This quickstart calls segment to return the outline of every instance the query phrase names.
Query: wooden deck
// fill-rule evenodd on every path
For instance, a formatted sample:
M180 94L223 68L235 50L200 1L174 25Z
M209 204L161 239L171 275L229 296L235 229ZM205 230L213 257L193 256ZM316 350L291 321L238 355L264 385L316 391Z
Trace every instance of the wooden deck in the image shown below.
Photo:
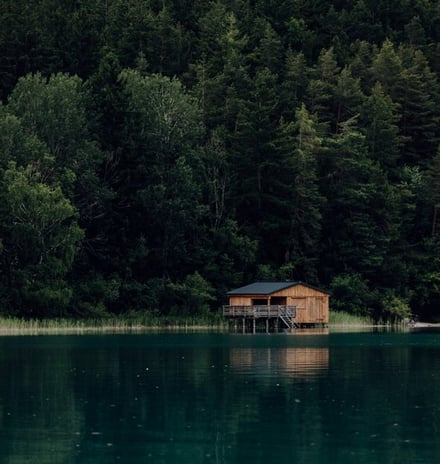
M250 306L223 306L223 316L231 318L241 318L244 324L246 320L252 319L254 322L254 332L255 330L255 321L258 319L266 319L267 322L270 319L278 319L282 321L288 329L298 327L295 321L296 313L296 306L292 305L254 305Z
M235 317L258 318L271 318L284 316L288 315L294 318L296 315L296 306L288 305L256 305L252 306L223 306L223 315L227 317Z

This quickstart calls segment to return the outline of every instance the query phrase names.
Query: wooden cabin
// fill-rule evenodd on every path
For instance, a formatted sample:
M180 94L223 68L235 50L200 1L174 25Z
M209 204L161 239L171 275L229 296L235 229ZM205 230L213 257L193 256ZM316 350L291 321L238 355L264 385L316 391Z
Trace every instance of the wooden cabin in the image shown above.
M256 282L228 292L229 305L223 307L223 315L234 320L241 319L244 327L247 321L252 320L255 332L256 320L261 319L266 320L266 330L268 331L271 321L287 328L302 327L324 327L328 325L329 317L329 293L325 291L302 282Z

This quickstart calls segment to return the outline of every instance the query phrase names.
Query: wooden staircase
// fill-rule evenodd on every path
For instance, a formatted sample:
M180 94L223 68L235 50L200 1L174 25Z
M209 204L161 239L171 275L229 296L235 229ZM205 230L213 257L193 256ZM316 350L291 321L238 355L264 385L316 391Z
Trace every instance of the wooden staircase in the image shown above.
M295 328L299 328L299 325L295 322L296 312L296 307L289 306L285 306L280 310L280 314L279 316L280 318L289 329Z

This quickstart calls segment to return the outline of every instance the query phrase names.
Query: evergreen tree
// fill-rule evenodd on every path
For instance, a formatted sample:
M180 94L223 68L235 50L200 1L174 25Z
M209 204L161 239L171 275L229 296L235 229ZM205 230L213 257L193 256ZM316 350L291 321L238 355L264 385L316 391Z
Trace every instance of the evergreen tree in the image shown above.
M273 149L278 118L278 90L275 76L267 68L257 73L249 100L244 103L243 108L238 117L237 130L232 134L231 147L233 154L232 164L233 186L232 190L233 204L237 212L237 218L247 234L252 238L260 241L260 250L262 258L276 261L280 259L277 243L273 243L272 237L276 230L285 229L285 225L279 225L287 220L284 210L285 197L275 186L278 173L283 169L281 163Z
M401 58L397 53L392 42L387 39L382 45L382 46L373 60L371 70L374 81L380 82L385 92L396 102L397 102L398 89L401 83L403 67Z
M431 234L434 237L438 235L439 231L438 223L440 219L439 217L440 201L440 148L436 155L432 160L425 174L426 190L426 198L429 203L429 209L432 209Z
M188 298L200 312L219 304L228 289L257 277L302 279L333 287L336 307L393 319L405 313L408 301L422 314L435 314L438 300L438 191L440 12L438 2L419 1L225 0L109 0L40 0L32 2L5 0L0 5L0 181L0 291L5 309L50 316L49 303L67 314L95 315L132 309L193 312L183 301ZM53 225L54 236L46 230L41 218ZM27 218L20 217L20 203L26 206ZM54 246L65 234L65 246Z
M248 67L244 57L244 49L247 43L247 39L240 31L237 23L237 19L233 13L226 10L222 4L218 2L213 4L213 9L200 19L200 26L202 30L200 45L202 51L200 60L192 67L196 75L196 93L201 103L205 123L208 128L223 126L232 132L235 128L237 117L242 100L246 97L248 90Z
M252 54L251 52L251 57L256 69L267 68L273 73L279 75L282 68L282 63L283 51L280 37L278 35L267 20L260 19L255 21L254 29L255 29L253 40L257 42Z
M337 64L333 48L326 50L322 50L315 70L314 77L309 81L308 94L309 107L311 108L311 112L318 115L319 120L327 124L332 131L336 131L334 124L335 120L334 97L340 71L340 67Z
M338 77L335 90L336 115L336 119L335 123L337 128L341 122L355 116L358 112L364 99L364 96L361 90L359 78L353 78L350 68L344 67Z
M398 90L396 101L400 104L402 117L400 121L401 134L406 138L403 154L404 160L412 164L426 165L434 155L438 146L440 133L439 129L440 113L439 109L440 95L440 88L437 78L430 69L426 59L421 51L410 48L406 49L402 47L400 53L404 67L401 77L401 86Z
M281 84L281 95L280 102L282 115L288 119L293 119L299 102L303 100L307 88L309 68L308 67L303 53L298 53L296 54L290 49L286 52L285 67L283 75L284 77Z
M356 41L351 48L354 55L349 65L350 70L352 75L360 79L361 88L364 94L368 94L376 79L373 78L372 67L372 62L375 52L375 48L369 42L363 41Z
M347 24L348 34L352 41L356 39L369 42L370 43L381 43L385 38L385 33L383 29L383 26L380 21L370 8L365 0L357 0L352 7L347 20Z
M398 107L384 91L381 83L376 83L372 90L371 94L365 101L361 114L362 121L370 156L373 160L377 161L385 172L395 177L397 173L396 169L402 143L402 139L399 135L399 128L397 124L399 119Z
M425 48L427 39L424 28L422 24L419 16L414 16L411 20L405 27L405 32L409 40L409 44L416 47L420 47L421 49Z
M384 174L377 164L369 158L365 139L351 121L344 124L340 135L329 141L326 164L323 166L325 170L325 182L323 186L326 198L330 200L325 208L323 237L324 241L323 265L328 273L330 268L333 273L357 272L371 281L380 281L380 274L390 243L397 239L396 219L393 214L395 206L395 196Z
M90 76L95 69L99 60L99 53L102 43L102 35L104 30L106 17L105 2L98 0L78 0L74 2L63 0L40 0L34 8L32 14L35 18L40 50L50 64L49 73L61 72L78 75L84 79ZM38 71L44 71L39 66Z
M318 158L320 154L322 141L315 128L316 124L303 104L296 112L295 123L282 122L279 129L279 135L276 146L285 160L283 164L284 170L280 170L278 182L284 181L284 192L288 200L285 211L289 216L290 221L284 258L286 263L292 265L292 273L291 278L313 282L318 282L318 268L319 244L321 236L321 210L325 199L319 194L318 175Z

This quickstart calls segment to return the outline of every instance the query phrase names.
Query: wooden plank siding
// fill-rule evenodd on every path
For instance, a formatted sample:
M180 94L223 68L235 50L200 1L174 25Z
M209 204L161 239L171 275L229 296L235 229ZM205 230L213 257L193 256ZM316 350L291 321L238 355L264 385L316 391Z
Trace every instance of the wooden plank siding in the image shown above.
M242 296L230 296L229 299L229 305L232 306L251 306L252 304L252 299L254 299L257 297L254 295L244 295L246 296L240 295ZM263 295L259 297L262 298L266 298L267 300L267 296Z

